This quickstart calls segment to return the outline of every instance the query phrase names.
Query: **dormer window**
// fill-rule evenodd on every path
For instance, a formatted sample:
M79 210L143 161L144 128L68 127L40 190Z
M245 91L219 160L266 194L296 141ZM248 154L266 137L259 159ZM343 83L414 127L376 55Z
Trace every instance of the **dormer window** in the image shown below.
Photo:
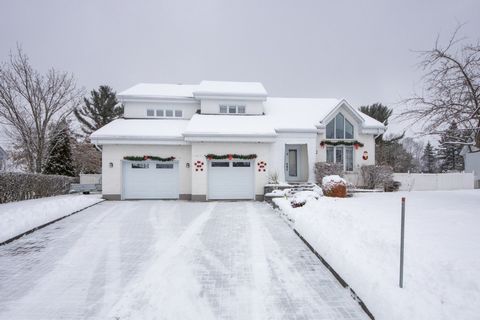
M220 105L219 108L219 113L224 114L228 113L229 114L245 114L246 112L246 106L244 105Z
M173 117L173 110L169 109L168 111L167 109L165 113L166 117Z
M329 122L326 127L326 139L354 139L354 128L352 124L339 112L336 117Z
M147 109L147 117L154 117L155 114L153 109Z
M182 118L183 116L183 110L179 109L147 109L146 111L147 117L163 118L167 117L168 118L174 118L172 117L178 118Z
M162 109L157 109L156 112L156 116L159 117L164 117L164 110Z

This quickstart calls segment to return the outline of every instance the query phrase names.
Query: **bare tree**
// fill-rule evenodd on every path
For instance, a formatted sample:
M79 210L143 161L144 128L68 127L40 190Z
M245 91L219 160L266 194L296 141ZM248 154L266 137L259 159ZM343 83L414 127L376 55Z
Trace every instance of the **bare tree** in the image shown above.
M420 60L419 66L424 72L423 80L425 85L421 94L416 94L411 98L405 101L410 108L400 115L406 119L420 121L424 124L423 128L429 133L441 133L453 119L458 125L458 130L470 133L473 138L471 144L480 147L480 44L465 43L465 39L458 38L459 26L451 36L446 46L440 46L438 37L432 50L419 51ZM459 145L466 143L458 141Z
M22 51L21 47L17 47L16 51L10 54L9 60L0 66L0 122L6 126L6 133L14 141L14 159L24 165L26 170L30 172L41 172L48 155L49 137L49 130L55 131L55 126L70 115L72 111L79 103L83 92L77 89L73 75L65 72L60 72L52 68L44 76L32 67L26 54Z

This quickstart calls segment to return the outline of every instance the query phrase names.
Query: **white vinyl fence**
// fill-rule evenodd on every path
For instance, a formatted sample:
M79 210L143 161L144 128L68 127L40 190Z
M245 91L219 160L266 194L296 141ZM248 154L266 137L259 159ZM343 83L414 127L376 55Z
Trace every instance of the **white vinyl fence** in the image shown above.
M415 191L440 190L474 189L474 173L470 172L470 173L463 172L461 173L441 173L435 174L413 173L394 173L394 180L401 182L400 190L405 191Z
M101 179L102 175L100 174L80 174L80 184L101 184Z

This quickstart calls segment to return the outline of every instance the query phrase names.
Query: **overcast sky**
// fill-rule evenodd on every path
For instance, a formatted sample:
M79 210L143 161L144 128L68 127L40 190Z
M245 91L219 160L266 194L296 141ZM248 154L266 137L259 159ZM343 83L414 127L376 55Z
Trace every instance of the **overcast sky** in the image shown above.
M261 81L271 96L345 98L355 106L379 101L390 105L408 96L418 81L420 74L415 68L416 56L411 50L431 48L437 35L448 37L459 22L466 23L461 35L478 40L480 28L480 1L476 0L328 1L237 0L165 1L110 1L92 0L70 1L43 1L0 0L0 60L4 61L16 43L20 43L36 68L43 70L53 67L74 73L80 85L89 90L106 83L119 92L139 82L196 83L202 80Z

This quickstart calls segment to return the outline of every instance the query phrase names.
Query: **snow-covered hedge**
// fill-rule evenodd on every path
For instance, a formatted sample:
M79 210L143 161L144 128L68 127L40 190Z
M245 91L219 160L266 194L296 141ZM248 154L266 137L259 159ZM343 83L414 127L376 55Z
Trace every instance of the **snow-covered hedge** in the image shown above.
M392 184L393 180L393 171L390 166L374 165L361 166L361 174L366 188L373 189L379 187L384 188L388 184Z
M70 188L70 184L75 181L75 178L63 176L10 172L5 173L0 173L0 203L4 203L32 199L59 195L68 193Z
M343 165L336 163L319 162L315 163L315 171L316 183L319 185L323 184L322 183L322 179L326 176L334 175L343 176Z

